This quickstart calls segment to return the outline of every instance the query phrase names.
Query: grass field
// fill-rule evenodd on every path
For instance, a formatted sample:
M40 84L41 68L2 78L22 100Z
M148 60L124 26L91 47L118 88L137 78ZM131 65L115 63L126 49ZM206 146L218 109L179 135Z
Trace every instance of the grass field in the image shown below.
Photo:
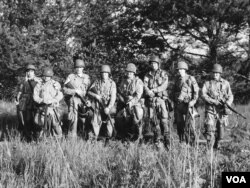
M230 118L230 126L227 130L227 137L230 141L224 142L220 151L207 151L205 145L201 143L195 147L191 147L185 144L180 144L176 139L176 130L172 126L171 137L172 135L170 151L158 150L153 146L149 145L134 143L129 143L125 145L119 142L111 141L109 145L105 145L101 142L90 141L86 142L80 139L76 140L71 140L51 138L46 139L38 143L33 142L31 143L21 142L19 136L15 134L15 128L17 124L17 119L15 115L15 106L11 103L1 101L0 104L0 115L1 133L2 140L0 143L0 187L8 187L12 188L17 187L90 187L174 187L178 188L221 187L221 171L250 171L250 134L249 130L250 118L250 106L237 106L237 109L248 117L248 121L244 121L234 115ZM198 127L202 127L203 121L202 117L197 123ZM7 134L7 140L2 136Z

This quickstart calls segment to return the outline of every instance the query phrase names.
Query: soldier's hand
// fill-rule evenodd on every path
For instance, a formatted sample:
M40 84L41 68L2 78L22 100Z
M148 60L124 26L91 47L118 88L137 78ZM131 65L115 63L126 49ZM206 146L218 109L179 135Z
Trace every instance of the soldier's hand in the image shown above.
M148 94L150 97L154 97L155 95L153 91L151 90L149 90Z
M102 97L100 95L96 95L95 97L97 101L98 100L100 103L102 101Z
M190 108L194 106L195 102L196 101L190 101L188 105L189 107Z
M219 100L214 100L214 102L213 103L218 106L218 105L222 105L221 104Z
M76 89L75 91L77 95L82 96L83 92L79 89Z
M19 105L19 100L15 100L14 103L15 101L15 105Z
M156 90L155 88L151 90L154 94L155 93L157 92L157 88Z
M104 112L107 116L110 112L110 110L107 106L104 110Z
M87 100L86 102L86 106L89 107L91 107L91 101Z

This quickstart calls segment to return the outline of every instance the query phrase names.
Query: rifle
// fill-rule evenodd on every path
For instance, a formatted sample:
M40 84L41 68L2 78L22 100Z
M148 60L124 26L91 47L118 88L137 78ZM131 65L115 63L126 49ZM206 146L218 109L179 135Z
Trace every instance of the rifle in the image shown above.
M128 104L132 99L131 98L128 102L124 102L126 101L126 98L118 88L118 92L117 92L119 96L119 98L123 105L122 108L122 110L126 108L127 108ZM139 116L138 113L139 113L135 107L134 106L134 111L136 119L139 120Z
M75 93L76 96L80 98L81 102L86 106L87 106L87 102L86 99L79 95L80 94ZM67 82L69 83L65 84L65 86L71 89L76 89L71 82ZM92 107L88 107L92 110L93 112L93 108Z
M245 119L247 119L245 116L238 112L234 109L226 102L222 100L219 100L220 103L224 106L231 110L231 111Z

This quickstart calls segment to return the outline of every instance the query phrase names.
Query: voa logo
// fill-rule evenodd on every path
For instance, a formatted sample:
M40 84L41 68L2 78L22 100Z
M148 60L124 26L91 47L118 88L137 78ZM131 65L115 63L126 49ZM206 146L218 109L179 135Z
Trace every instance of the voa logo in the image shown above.
M227 182L230 183L246 183L245 177L243 176L238 177L240 176L226 176Z

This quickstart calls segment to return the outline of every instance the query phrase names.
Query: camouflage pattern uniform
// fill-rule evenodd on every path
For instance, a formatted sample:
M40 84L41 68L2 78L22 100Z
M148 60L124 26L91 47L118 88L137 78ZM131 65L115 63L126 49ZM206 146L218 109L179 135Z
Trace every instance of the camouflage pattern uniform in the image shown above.
M178 132L180 142L184 141L185 140L187 142L192 141L193 144L195 140L195 127L194 120L189 112L189 104L190 102L194 104L196 103L199 96L199 87L194 77L187 74L184 77L178 76L175 80L173 91L175 107L174 112L175 118L175 122L177 126L177 134ZM192 109L194 108L196 107L192 107Z
M133 77L135 78L131 80L129 79L123 79L119 87L118 92L119 90L118 99L119 99L118 103L122 103L123 108L119 110L117 117L117 121L118 121L117 125L119 132L119 136L123 138L133 140L131 141L136 140L142 136L142 130L141 121L143 117L143 112L141 99L143 92L143 84L142 80L137 77ZM129 102L129 105L125 105L128 104Z
M167 147L169 144L169 133L168 116L168 112L166 106L165 101L163 98L165 97L168 84L168 76L166 72L167 71L162 70L159 68L156 72L151 71L145 75L144 80L145 101L145 105L147 109L147 118L150 120L154 120L152 121L150 126L154 125L155 130L154 131L156 135L156 143L158 143L162 139L161 136L163 134L164 144ZM154 92L152 94L151 91L153 88ZM156 112L157 116L158 117L154 117Z
M35 105L33 99L33 91L36 84L41 82L42 80L39 78L35 76L33 79L24 79L26 80L22 83L20 85L18 89L17 102L17 110L20 127L19 128L21 132L23 132L24 135L27 140L29 140L33 137L35 133L34 124L34 117Z
M205 113L205 131L204 135L208 142L208 144L217 148L220 140L223 139L224 133L224 127L228 125L228 115L230 112L230 110L221 105L217 105L216 102L217 101L221 100L231 105L233 101L233 96L230 85L228 81L222 78L221 78L217 81L213 79L212 79L205 82L202 89L202 97L205 101L206 102Z
M113 124L114 126L114 117L113 117L116 112L115 103L117 90L115 82L110 78L106 79L108 80L99 79L94 82L90 87L89 92L90 90L89 95L94 96L99 95L101 98L101 104L100 101L94 100L94 112L91 123L96 137L98 137L102 127L101 127L103 123L106 124L106 130L104 134L104 136L106 136L111 137L113 133L114 129ZM105 108L107 108L111 111L109 111L109 116L110 114L112 123L104 112Z
M60 119L58 111L59 103L63 98L63 95L61 91L61 87L60 83L52 79L48 80L50 81L44 81L40 83L39 83L35 86L34 91L33 98L35 102L39 104L39 108L36 114L35 118L35 122L41 131L43 130L48 131L54 130L55 132L58 136L62 136L62 131L60 125ZM44 130L48 128L49 128L49 130ZM48 126L49 127L44 127L44 126Z
M78 89L82 91L81 96L82 97L86 99L86 97L87 91L90 85L90 79L88 75L87 74L83 74L80 76L76 74L70 74L65 81L63 90L65 95L66 95L66 100L68 107L68 114L69 112L68 118L70 122L69 131L70 136L72 137L76 137L77 135L77 128L78 120L80 120L83 132L86 133L86 128L85 126L86 118L88 115L86 104L83 104L81 98L77 95L75 90ZM69 87L68 83L70 83L72 87ZM79 112L84 115L79 116Z

